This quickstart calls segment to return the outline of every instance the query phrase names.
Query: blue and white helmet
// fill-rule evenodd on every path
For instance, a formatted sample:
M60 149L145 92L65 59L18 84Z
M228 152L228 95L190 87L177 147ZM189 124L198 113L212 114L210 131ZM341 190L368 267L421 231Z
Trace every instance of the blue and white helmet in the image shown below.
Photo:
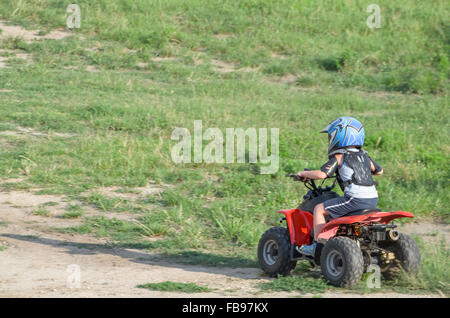
M336 153L342 152L342 149L348 147L352 146L357 147L362 147L364 143L365 137L365 132L362 124L357 120L351 117L346 116L344 117L340 117L336 119L320 131L322 133L328 133L329 146L328 149L328 155L330 156Z

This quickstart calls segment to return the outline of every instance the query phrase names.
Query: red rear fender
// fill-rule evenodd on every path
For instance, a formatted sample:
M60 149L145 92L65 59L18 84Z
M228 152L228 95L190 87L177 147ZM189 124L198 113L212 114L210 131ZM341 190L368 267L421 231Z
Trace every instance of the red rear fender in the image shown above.
M386 224L397 218L407 217L412 218L415 216L412 213L403 211L398 211L394 212L375 212L363 215L350 216L333 219L326 224L322 229L318 237L319 239L323 239L327 240L335 236L338 229L341 224L350 224L357 223L366 224L374 222L379 223Z

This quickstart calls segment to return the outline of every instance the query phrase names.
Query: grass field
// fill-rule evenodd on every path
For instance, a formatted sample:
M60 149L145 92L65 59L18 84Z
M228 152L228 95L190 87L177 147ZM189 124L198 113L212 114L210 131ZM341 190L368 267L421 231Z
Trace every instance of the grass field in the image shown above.
M187 293L193 293L206 292L210 290L207 287L201 286L191 283L178 283L167 281L166 282L158 283L151 283L139 285L136 287L140 288L144 288L152 290L163 291L171 291Z
M21 37L0 39L0 56L6 59L6 67L0 68L0 159L0 175L5 179L22 177L22 182L1 184L3 189L40 189L38 193L62 195L105 212L131 212L139 215L139 223L97 216L84 218L83 206L75 204L65 213L65 218L83 218L83 225L59 230L108 236L124 245L180 253L189 250L213 252L228 257L225 263L254 260L256 243L263 232L278 221L277 209L296 207L305 190L283 176L307 168L319 168L326 160L327 139L317 131L339 115L354 116L364 123L367 135L365 148L384 168L385 174L379 178L380 209L412 211L418 218L448 223L449 181L449 58L450 38L449 7L446 1L376 1L382 11L381 29L369 29L366 24L368 1L210 1L78 0L81 10L81 28L73 30L67 38L27 41ZM170 138L173 128L185 127L192 131L194 120L203 120L203 128L216 127L223 131L229 127L280 128L280 168L275 175L260 175L255 164L174 164L169 153L174 143ZM0 1L0 18L44 34L65 26L69 1L44 0ZM149 180L164 186L164 191L136 200L111 197L95 191L101 187L118 187L126 193L147 185ZM13 56L19 53L28 55L29 61ZM142 237L163 238L155 241L141 241ZM43 207L35 213L47 215ZM202 255L201 261L208 262L208 256ZM36 133L19 133L25 129Z

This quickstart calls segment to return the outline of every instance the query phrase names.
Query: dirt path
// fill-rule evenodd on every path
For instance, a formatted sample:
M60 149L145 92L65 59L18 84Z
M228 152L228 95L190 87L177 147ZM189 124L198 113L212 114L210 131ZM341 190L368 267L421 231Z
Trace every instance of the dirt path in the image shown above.
M186 265L164 262L157 255L138 250L123 248L113 248L105 246L107 240L87 235L76 235L56 233L48 229L55 226L61 227L77 224L78 220L68 220L55 217L42 217L31 213L36 206L49 201L66 204L61 197L49 195L35 195L30 192L0 192L0 246L6 247L0 254L0 297L301 297L313 297L295 292L262 292L256 285L260 282L269 281L258 268L222 268ZM135 287L140 284L164 281L189 282L210 287L213 292L192 294L151 291ZM363 296L355 294L325 293L322 297L434 297L440 295L407 295L391 293L372 294ZM79 267L81 282L79 288L69 288L68 278L73 277L73 272L67 272L74 264ZM431 227L435 230L448 233L448 227L442 228Z
M68 226L71 220L60 220L30 215L29 208L16 208L2 202L0 198L0 219L7 224L0 227L0 244L7 247L0 254L0 297L184 297L188 296L197 297L254 297L260 290L254 286L260 281L267 281L256 268L234 269L183 265L164 262L156 255L133 249L105 247L107 240L86 235L76 235L53 233L43 223L47 222L52 226ZM214 292L207 293L189 294L151 291L135 287L140 284L165 281L190 282L210 287ZM66 271L71 264L79 265L81 276L81 288L68 288L67 280L71 273ZM286 297L289 293L277 293L272 296ZM56 198L47 196L43 201Z

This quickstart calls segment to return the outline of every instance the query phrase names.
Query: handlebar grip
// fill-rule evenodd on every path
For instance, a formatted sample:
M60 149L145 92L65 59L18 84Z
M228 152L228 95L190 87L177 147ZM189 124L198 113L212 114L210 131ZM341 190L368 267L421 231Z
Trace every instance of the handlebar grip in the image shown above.
M284 176L289 177L290 177L294 179L295 180L301 181L300 177L298 175L294 174L287 174Z

